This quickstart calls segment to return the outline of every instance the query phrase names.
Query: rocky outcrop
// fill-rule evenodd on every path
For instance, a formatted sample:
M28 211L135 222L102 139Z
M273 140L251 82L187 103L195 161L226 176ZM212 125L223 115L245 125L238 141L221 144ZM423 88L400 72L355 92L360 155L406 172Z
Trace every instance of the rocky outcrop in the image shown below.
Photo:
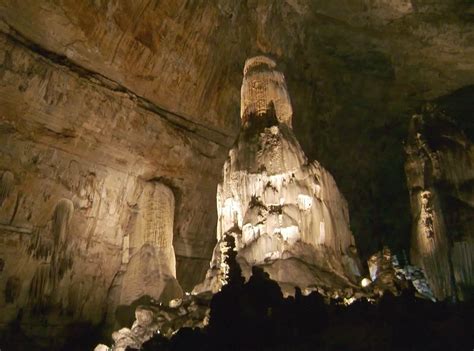
M315 287L336 288L350 287L358 283L361 272L353 237L349 227L349 217L346 201L340 193L332 176L317 162L308 162L292 130L292 109L283 74L275 70L276 63L267 57L257 56L246 61L242 86L242 101L241 108L242 130L235 145L231 150L223 171L223 181L218 187L217 197L218 214L217 237L218 242L205 282L194 290L198 291L208 289L217 292L226 279L225 257L226 253L226 236L234 236L237 258L245 276L249 278L252 265L263 267L287 294L294 294L294 287L307 288Z
M384 247L383 250L372 255L367 261L371 280L365 278L362 285L369 288L365 289L371 292L373 296L378 297L388 292L394 295L400 295L403 291L411 289L416 291L417 296L419 297L436 301L433 292L426 279L423 270L416 266L407 264L401 265L397 256L393 254L388 247Z
M140 349L145 342L151 339L154 335L159 334L167 338L171 338L180 328L203 328L209 323L210 307L209 309L211 295L201 296L197 296L186 294L183 297L171 300L166 304L149 304L145 306L138 306L135 311L135 320L130 328L122 328L112 333L112 338L114 342L111 348L102 344L96 346L95 351L109 350L118 351L123 351L129 348L136 349Z
M413 116L410 126L409 136L406 147L407 159L405 167L410 194L413 222L411 256L413 262L423 268L436 297L442 299L450 298L463 300L471 297L474 285L474 237L472 229L474 225L474 194L473 190L474 178L474 146L471 141L449 116L435 105L427 104L421 113Z

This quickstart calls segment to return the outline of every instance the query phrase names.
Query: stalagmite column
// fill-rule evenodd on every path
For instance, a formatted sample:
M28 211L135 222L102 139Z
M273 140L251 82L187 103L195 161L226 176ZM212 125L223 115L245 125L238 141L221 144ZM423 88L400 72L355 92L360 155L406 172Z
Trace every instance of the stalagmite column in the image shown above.
M225 236L230 235L234 236L238 254L237 259L245 275L249 275L253 265L261 266L278 282L285 292L293 293L295 286L311 289L318 287L329 289L342 289L358 283L360 269L352 235L349 228L349 219L346 201L340 193L332 176L317 162L309 163L293 133L292 126L293 113L283 74L275 70L276 63L267 57L259 56L246 60L241 95L241 132L224 166L222 183L218 185L217 198L218 215L217 236L218 243L205 282L197 287L195 291L210 290L217 291L226 279L222 264L225 253Z
M130 258L126 265L122 278L119 305L129 305L145 295L157 301L167 301L182 296L182 291L176 279L176 263L173 245L173 230L175 201L172 190L160 183L154 182L146 182L144 186L138 203L134 229L130 236L129 247L124 248L129 251L126 256Z
M412 117L406 149L407 157L405 168L410 196L413 221L411 256L412 262L423 269L436 298L442 300L446 298L459 299L469 299L474 287L474 187L474 146L454 121L435 106L428 104L421 113Z

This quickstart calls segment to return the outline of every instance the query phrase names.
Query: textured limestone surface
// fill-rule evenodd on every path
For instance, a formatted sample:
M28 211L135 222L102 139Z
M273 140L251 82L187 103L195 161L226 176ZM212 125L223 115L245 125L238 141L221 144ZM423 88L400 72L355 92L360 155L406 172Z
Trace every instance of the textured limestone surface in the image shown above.
M449 115L445 114L437 105L427 104L421 113L413 116L406 148L407 160L405 165L410 195L412 214L414 221L413 225L411 255L412 261L423 268L436 297L440 299L451 298L464 300L471 297L474 286L474 194L473 188L474 180L474 146L472 142Z
M242 96L241 112L242 130L224 166L222 183L218 185L217 198L218 217L217 228L217 243L210 269L204 282L194 289L198 292L204 290L218 291L226 280L227 270L225 262L227 236L234 236L238 261L246 278L250 276L252 266L262 266L287 294L293 294L295 286L304 289L319 287L333 289L352 287L360 280L361 269L349 224L349 216L346 201L339 191L333 178L317 161L309 163L292 130L292 107L283 74L275 69L276 63L267 57L258 56L246 61L241 92Z
M174 299L182 298L183 294L182 290L176 279L176 262L173 244L173 232L175 201L172 190L163 184L152 182L145 185L130 224L130 232L123 237L123 248L122 265L111 286L106 304L110 313L109 320L113 320L113 314L120 314L120 306L128 307L145 297L156 303L160 302L167 303Z
M206 209L215 206L215 187L210 180L218 177L223 146L170 120L148 103L104 78L63 62L56 57L38 54L25 43L5 34L1 34L0 105L0 294L0 326L19 320L23 331L34 339L61 342L62 330L77 322L101 323L112 303L127 304L143 294L149 294L158 299L164 291L167 300L182 292L175 276L191 285L203 275L207 263L212 251L212 241L206 231L214 232L215 213ZM116 284L121 278L125 285ZM175 258L181 267L176 269Z

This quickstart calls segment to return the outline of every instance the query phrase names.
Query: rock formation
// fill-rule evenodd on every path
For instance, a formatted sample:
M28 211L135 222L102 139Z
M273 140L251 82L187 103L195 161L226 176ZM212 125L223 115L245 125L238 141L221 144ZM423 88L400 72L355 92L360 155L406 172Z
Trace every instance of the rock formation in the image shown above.
M276 63L267 57L257 56L246 61L241 92L241 110L242 130L223 168L223 180L217 191L218 222L217 227L217 243L206 279L195 291L209 290L218 291L226 279L225 257L226 253L226 236L233 235L238 254L237 259L246 277L248 277L252 266L262 266L287 294L293 294L295 285L301 288L314 288L318 286L335 289L347 288L357 284L361 273L353 236L349 228L349 217L346 201L340 193L332 176L317 161L309 163L292 131L292 109L283 74L275 70Z
M474 159L474 146L455 122L435 105L427 104L421 113L414 115L411 121L408 140L406 147L407 158L405 167L410 194L413 222L411 254L412 261L423 269L437 299L466 299L472 294L474 283Z
M374 253L367 261L371 280L366 280L363 285L368 286L374 296L382 296L387 291L394 295L400 295L405 290L410 289L410 284L412 284L419 298L420 297L436 301L432 290L427 281L422 269L416 266L406 264L401 266L397 256L392 254L391 250L386 246L381 251Z
M373 238L384 233L387 244L407 244L408 209L403 182L403 160L400 142L404 137L406 115L422 101L449 93L474 82L472 2L455 0L283 0L279 1L259 0L240 1L140 0L89 1L3 0L0 4L1 56L1 115L10 120L12 115L41 124L51 116L68 115L75 125L64 125L66 137L61 138L59 123L47 136L72 143L85 135L91 151L78 142L74 151L87 150L94 164L123 169L136 162L136 170L142 167L155 176L174 178L187 200L176 204L187 214L181 221L181 209L177 210L177 276L187 290L202 279L214 245L214 214L215 187L222 164L239 130L238 107L242 64L248 56L260 51L277 57L293 93L293 108L299 115L293 127L307 155L322 162L332 172L350 205L352 225L358 237L359 249L366 255L378 250ZM186 152L166 143L168 128L126 129L135 124L148 123L151 118L157 126L164 122L178 127L182 136L170 135L179 145L185 135L194 147ZM103 161L98 155L114 149L116 153ZM201 210L192 205L194 201L206 201ZM117 137L113 139L103 132L104 126ZM34 56L34 65L28 60L25 50ZM36 141L41 134L36 130L30 136ZM80 80L65 78L76 72ZM190 181L197 174L202 179Z
M155 182L145 182L140 190L141 194L130 215L128 228L130 232L123 236L123 247L122 266L113 283L108 307L112 314L118 313L113 309L118 306L129 306L145 297L156 303L163 302L167 304L172 300L182 298L183 292L176 278L176 262L173 244L173 236L175 201L172 190L163 184Z
M140 349L144 343L158 333L169 339L181 328L203 328L208 324L210 312L210 295L202 296L195 296L188 293L181 298L174 299L165 304L163 303L152 303L145 306L139 304L134 311L134 320L131 328L126 327L118 329L112 333L113 344L111 348L102 344L96 346L95 351L109 350L118 351L123 351L129 348Z

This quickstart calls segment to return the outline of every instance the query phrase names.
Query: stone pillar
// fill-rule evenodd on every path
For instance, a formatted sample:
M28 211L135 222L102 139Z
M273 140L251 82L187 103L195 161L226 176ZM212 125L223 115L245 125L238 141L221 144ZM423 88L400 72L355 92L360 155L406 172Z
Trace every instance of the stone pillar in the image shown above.
M172 190L163 184L156 182L144 182L142 190L136 208L134 222L130 234L129 245L123 249L128 251L128 261L125 265L120 284L120 292L119 305L129 305L141 298L146 296L157 302L161 301L168 302L172 299L182 297L182 291L176 279L176 262L173 244L173 231L175 202Z

